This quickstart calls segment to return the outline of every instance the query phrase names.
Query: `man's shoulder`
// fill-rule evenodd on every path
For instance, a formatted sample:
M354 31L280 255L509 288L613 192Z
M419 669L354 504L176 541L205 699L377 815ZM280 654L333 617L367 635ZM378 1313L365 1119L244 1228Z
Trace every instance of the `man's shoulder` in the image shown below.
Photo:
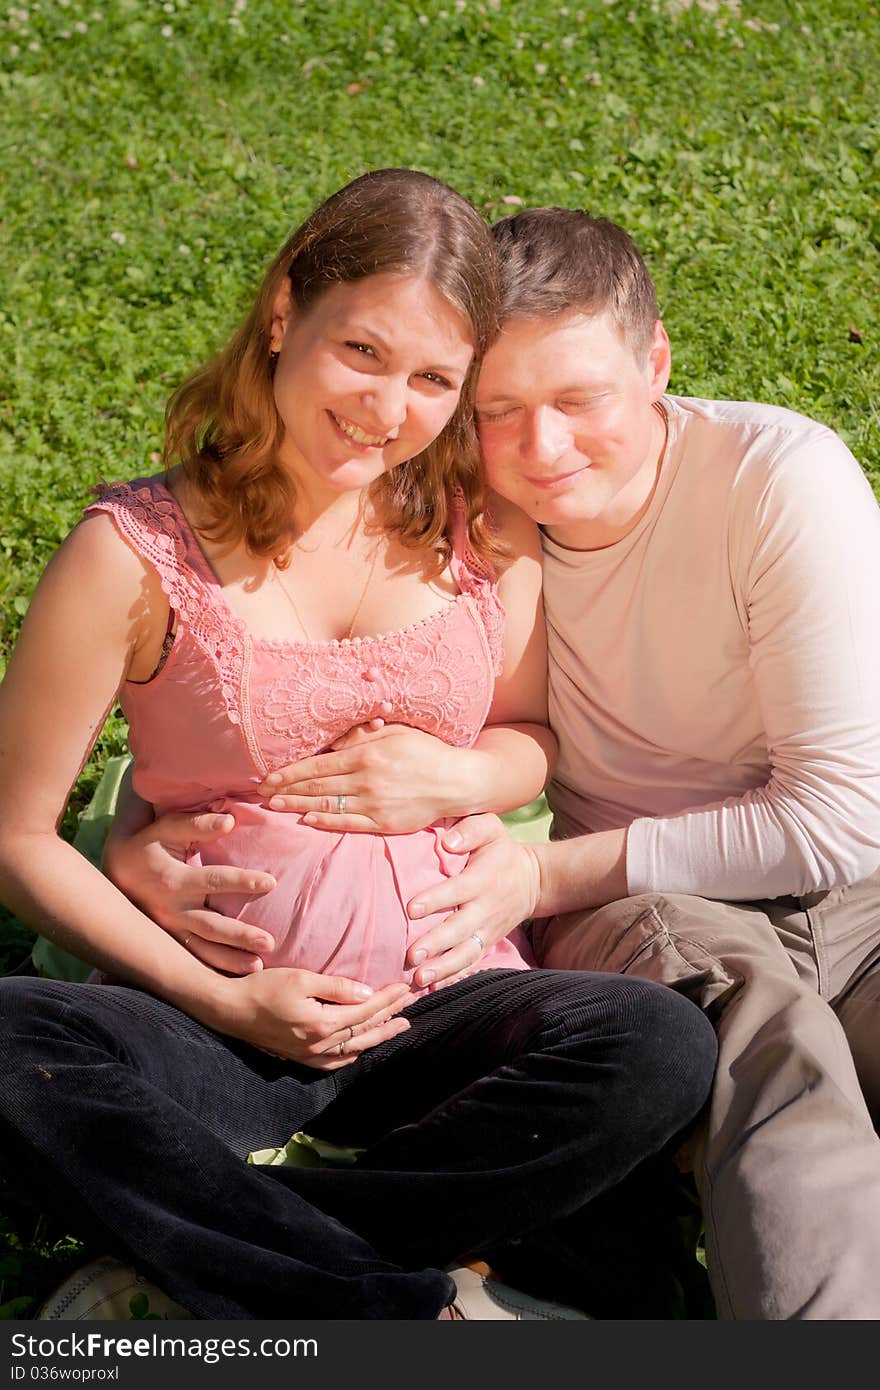
M728 486L735 491L751 483L760 488L774 480L784 485L800 486L807 474L827 481L829 468L836 473L863 473L843 439L829 427L819 421L786 408L754 402L707 400L688 397L666 397L671 435L677 439L684 474L705 476L708 469L721 486Z
M761 438L770 447L778 447L786 443L797 445L813 442L843 441L826 425L817 420L787 408L753 401L716 400L679 396L663 397L674 419L689 433L724 434L750 442Z
M850 525L852 518L865 512L871 526L875 525L877 510L866 475L841 437L823 423L785 408L751 402L717 401L670 397L670 431L679 437L678 494L690 512L698 495L708 516L723 517L725 526L749 532L763 519L796 518L799 525L824 524L833 512L842 525Z

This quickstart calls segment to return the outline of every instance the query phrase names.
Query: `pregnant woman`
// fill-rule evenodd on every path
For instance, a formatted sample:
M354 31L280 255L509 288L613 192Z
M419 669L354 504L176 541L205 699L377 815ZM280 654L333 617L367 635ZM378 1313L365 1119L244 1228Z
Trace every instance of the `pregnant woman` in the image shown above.
M455 868L431 828L397 836L343 834L271 806L261 790L272 770L329 745L350 726L386 719L439 735L449 743L450 815L485 799L499 811L534 797L548 768L536 541L515 513L486 521L470 413L475 370L497 327L497 276L490 234L474 209L444 184L408 170L367 174L328 199L290 237L267 272L251 313L217 358L186 381L169 403L165 476L105 488L50 564L37 590L0 695L0 890L4 900L53 940L92 961L116 983L77 985L19 978L0 981L3 1150L112 1253L134 1263L197 1317L436 1318L470 1313L449 1266L492 1243L576 1211L674 1138L699 1110L711 1083L715 1037L699 1011L671 991L612 976L536 970L514 937L487 950L475 932L464 977L433 993L418 972L417 939L432 921L411 922L405 903ZM219 973L155 924L55 834L70 787L116 697L130 720L137 792L158 809L232 815L235 827L201 855L227 865L262 865L276 886L241 905L267 969L235 977ZM242 1156L301 1128L363 1149L351 1170L253 1168ZM546 1305L526 1316L571 1316Z

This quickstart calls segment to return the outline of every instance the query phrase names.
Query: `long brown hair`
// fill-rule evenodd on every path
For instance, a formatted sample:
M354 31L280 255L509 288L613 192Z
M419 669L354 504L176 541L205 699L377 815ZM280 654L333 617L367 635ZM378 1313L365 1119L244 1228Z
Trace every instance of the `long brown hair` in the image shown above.
M499 305L497 258L489 228L474 208L451 187L425 174L403 168L368 172L336 192L295 229L268 268L251 311L218 355L190 376L171 397L166 411L165 470L178 463L206 504L205 534L224 543L243 541L252 553L286 563L297 486L278 456L284 430L274 402L270 353L271 320L277 292L288 276L295 305L306 311L329 287L385 272L424 276L469 323L476 350L455 413L437 439L414 459L380 476L369 491L388 527L408 547L435 553L438 567L449 559L448 506L454 490L465 496L470 548L487 560L501 552L483 521L483 483L473 416L473 394L482 356L497 332Z

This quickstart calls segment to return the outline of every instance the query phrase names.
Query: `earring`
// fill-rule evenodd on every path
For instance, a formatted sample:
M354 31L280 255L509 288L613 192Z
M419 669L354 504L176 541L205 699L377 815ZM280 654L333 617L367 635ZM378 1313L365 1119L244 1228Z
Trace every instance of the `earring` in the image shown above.
M269 356L270 367L274 367L276 365L279 355L279 351L274 349L270 349Z

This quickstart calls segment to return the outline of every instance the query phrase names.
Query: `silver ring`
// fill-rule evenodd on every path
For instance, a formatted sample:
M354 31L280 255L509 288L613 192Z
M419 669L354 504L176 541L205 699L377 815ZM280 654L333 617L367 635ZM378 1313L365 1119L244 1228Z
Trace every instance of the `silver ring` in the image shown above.
M481 935L477 932L473 932L471 935L471 939L475 940L478 944L481 954L485 951L486 947L485 943Z
M185 950L188 948L188 944L193 934L192 932L188 932L182 939L181 944Z
M345 814L347 802L347 798L345 794L338 794L336 800L336 808L337 814Z

